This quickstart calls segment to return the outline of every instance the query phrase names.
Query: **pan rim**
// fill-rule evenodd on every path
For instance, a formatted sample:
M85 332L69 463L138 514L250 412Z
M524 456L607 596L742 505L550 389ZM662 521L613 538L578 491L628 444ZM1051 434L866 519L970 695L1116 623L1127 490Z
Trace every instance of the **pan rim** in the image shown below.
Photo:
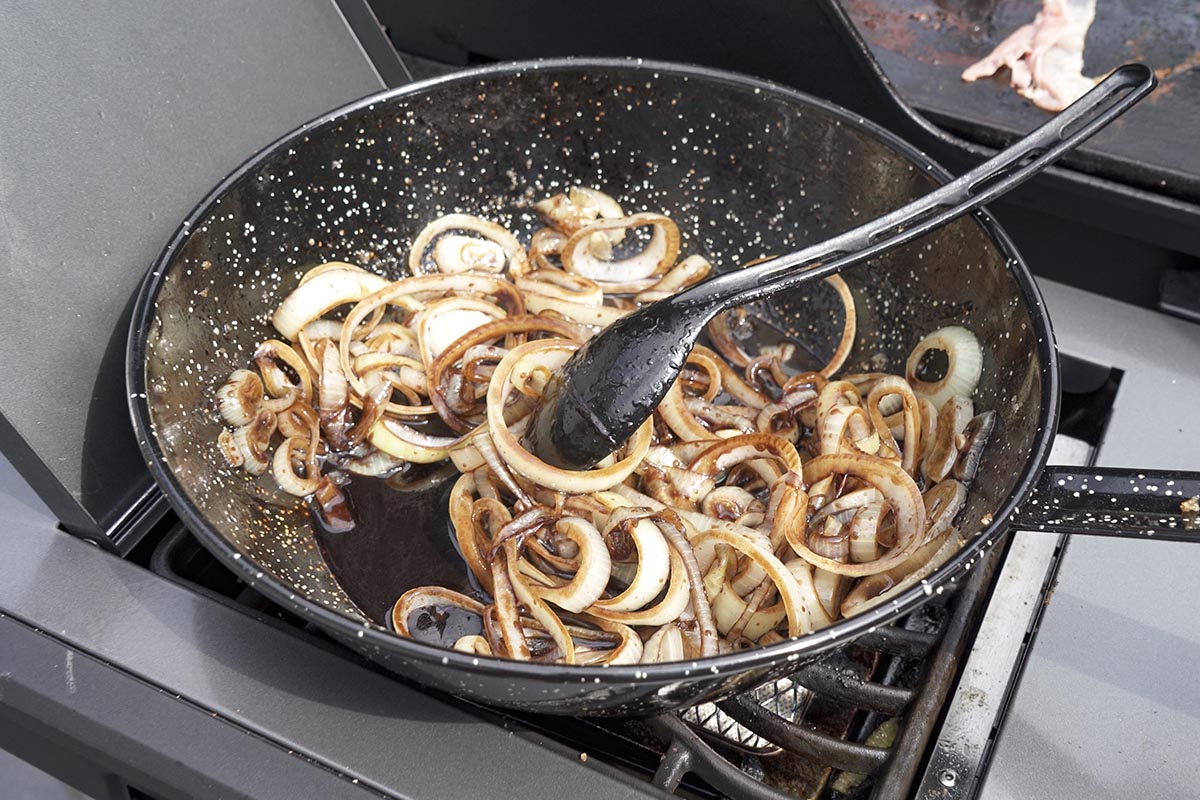
M437 87L469 83L482 78L536 71L618 69L692 77L757 90L826 112L852 128L875 138L943 184L954 176L905 139L851 111L781 84L732 71L684 63L629 57L567 57L494 63L373 93L317 116L266 145L226 175L189 212L151 266L138 289L126 350L127 397L138 442L153 477L176 513L200 542L239 578L281 606L304 615L334 633L409 658L486 676L551 681L658 683L694 680L702 673L744 672L815 657L888 623L926 602L940 585L954 581L1008 533L1007 522L1031 492L1048 459L1059 416L1059 369L1057 348L1040 291L1008 235L984 208L970 214L1005 257L1022 299L1031 312L1041 377L1041 406L1034 444L1011 494L993 514L992 520L948 562L891 602L795 639L738 652L679 662L606 666L542 664L491 657L480 657L405 638L373 622L364 623L307 599L236 549L196 509L165 460L152 425L145 381L145 358L155 302L175 254L188 239L196 224L235 184L284 145L358 110Z

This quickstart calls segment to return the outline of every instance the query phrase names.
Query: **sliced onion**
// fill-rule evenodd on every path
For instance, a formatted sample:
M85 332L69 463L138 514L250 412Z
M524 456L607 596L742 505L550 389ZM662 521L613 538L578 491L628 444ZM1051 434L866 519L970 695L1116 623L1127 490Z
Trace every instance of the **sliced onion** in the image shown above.
M835 351L828 362L820 369L820 374L830 379L843 366L851 351L856 337L856 325L857 317L854 297L845 281L838 275L831 275L824 279L826 283L834 288L843 304L843 332Z
M925 507L918 488L912 478L898 465L879 459L857 454L820 455L804 465L804 479L811 485L834 474L850 475L868 483L880 492L885 502L891 507L898 528L898 546L883 557L869 563L857 564L842 563L816 554L800 538L788 539L797 554L815 566L840 574L858 577L882 572L904 561L921 545L926 522Z
M240 426L249 424L256 416L261 406L264 394L264 388L261 380L257 374L249 370L239 369L232 373L216 394L217 409L223 420L231 426Z
M692 610L695 617L700 637L700 657L717 656L718 635L714 622L709 598L705 591L704 581L693 550L683 530L684 524L675 512L659 512L652 518L674 550L682 559L692 597Z
M698 560L704 563L705 559L700 559L701 551L719 543L731 546L757 563L764 571L779 592L788 620L788 636L795 638L812 630L813 622L811 614L813 601L819 605L814 593L808 598L794 575L761 543L718 529L712 529L699 534L693 541L693 546L697 553Z
M275 339L268 339L259 346L254 355L254 359L262 377L264 386L271 397L280 400L278 404L264 399L262 406L276 412L285 408L298 396L307 401L313 397L310 372L307 364L290 345ZM281 362L292 370L297 377L299 383L294 383L276 362Z
M686 656L682 634L678 626L672 623L668 623L661 626L645 641L640 663L664 663L684 660Z
M421 586L409 590L402 595L393 606L391 613L393 627L400 635L410 638L414 638L408 626L408 620L413 612L420 609L438 606L449 606L459 608L482 617L486 608L483 604L461 593L438 586Z
M581 662L618 665L639 663L644 651L643 642L634 629L629 626L586 614L579 615L582 620L596 626L606 633L613 634L619 637L619 643L614 647L606 651L599 651L587 657L580 656L578 660ZM579 632L576 628L568 626L574 636L579 637Z
M270 441L276 429L276 414L262 409L250 424L234 429L231 435L232 444L242 459L241 466L249 473L256 476L264 474L270 466Z
M680 236L677 226L670 218L660 214L640 213L612 220L601 220L590 224L573 233L563 249L562 260L564 269L602 283L624 283L646 279L663 274L674 263L679 250ZM591 253L588 247L592 234L629 229L651 225L654 230L650 241L640 253L620 260L612 261L602 260Z
M662 625L677 619L688 606L691 598L690 588L685 566L682 558L676 550L669 550L669 567L670 581L660 603L633 611L623 611L611 610L602 605L604 601L600 601L588 609L589 613L608 620L628 625Z
M973 402L965 397L954 395L949 398L939 411L936 426L936 438L928 454L922 463L922 472L930 481L938 482L950 474L958 458L960 446L959 438L973 417Z
M438 237L450 231L467 231L477 234L501 248L507 257L509 273L514 276L523 274L529 270L529 263L525 249L509 231L497 224L469 214L450 214L438 218L426 226L414 240L408 261L410 273L415 276L422 272L422 262L429 245Z
M609 306L575 302L535 293L528 295L525 302L529 311L538 314L551 312L582 324L594 327L605 327L628 315L628 311Z
M636 295L634 299L639 303L648 303L663 299L698 282L708 275L712 268L711 263L703 257L698 255L693 255L684 259L674 266L654 284Z
M434 360L453 343L484 325L505 316L505 311L495 304L476 298L447 298L429 303L420 314L418 324L418 336L426 372L430 369Z
M292 437L287 439L276 449L272 463L272 475L281 489L295 496L304 497L316 491L320 478L314 452L320 434L315 434L312 438ZM294 464L298 461L305 466L305 475L302 477L297 474Z
M517 568L518 554L516 541L510 538L505 545L506 556L505 560L509 581L517 598L532 617L540 623L553 639L559 650L559 656L565 664L575 664L575 650L574 643L566 626L550 606L543 602L538 592L530 588Z
M541 589L537 592L542 598L567 611L579 613L599 600L608 583L611 572L611 558L600 532L589 521L576 517L563 517L555 523L555 531L579 546L579 567L573 578L562 587Z
M918 464L922 431L920 413L917 398L912 389L906 381L898 376L888 376L876 382L870 390L867 401L870 417L879 436L884 440L884 444L894 452L899 453L900 449L887 424L884 419L882 404L886 398L899 397L903 407L903 440L902 467L911 475L915 474Z
M295 340L303 327L340 305L357 302L389 285L388 281L381 276L356 268L347 268L344 264L312 274L304 281L281 303L272 316L272 324L287 340Z
M712 444L700 453L689 466L690 470L710 477L744 462L756 462L768 459L776 461L784 469L771 471L769 481L777 480L785 471L799 473L802 468L801 458L792 444L778 437L761 433L753 433L731 437Z
M635 576L626 589L613 598L595 601L589 612L610 618L599 612L620 612L640 609L657 597L667 583L671 567L670 560L670 549L662 532L644 516L630 518L629 514L613 513L604 531L605 536L620 525L631 540L637 552L637 570ZM623 509L627 512L633 509Z
M528 295L539 295L549 298L589 306L601 306L604 299L604 292L597 283L583 276L556 269L539 269L515 280L517 287Z
M892 599L926 578L942 565L962 547L963 543L954 528L948 528L945 537L931 540L901 566L886 573L871 576L858 583L847 595L841 605L842 617L849 617L867 610Z
M914 349L907 360L905 376L917 394L928 398L936 407L941 408L948 399L955 395L969 397L973 394L980 378L983 364L982 349L974 333L960 326L948 326L933 332L922 339ZM921 381L916 374L922 359L928 351L944 351L948 358L947 372L940 380L929 382Z
M494 242L457 234L439 237L433 249L433 259L439 271L446 273L457 273L475 271L498 273L503 272L508 260L507 254L502 246Z
M448 458L450 445L456 442L458 438L448 437L434 437L421 433L398 421L388 418L382 418L370 430L368 437L371 444L395 458L414 463L435 463Z
M635 469L649 448L652 437L652 423L649 419L641 425L629 442L626 456L610 466L582 471L566 470L551 466L527 451L510 430L503 416L503 411L513 388L510 378L526 358L531 358L537 365L552 371L560 368L579 345L562 340L541 340L521 345L509 352L497 367L489 386L487 401L488 430L493 443L506 463L516 472L535 483L560 491L580 493L609 489L625 480Z

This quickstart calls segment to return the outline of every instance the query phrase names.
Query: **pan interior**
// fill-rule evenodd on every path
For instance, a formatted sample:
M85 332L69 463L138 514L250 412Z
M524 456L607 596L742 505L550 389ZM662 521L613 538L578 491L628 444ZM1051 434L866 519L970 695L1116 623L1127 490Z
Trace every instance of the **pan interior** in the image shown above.
M160 456L183 494L214 534L297 594L354 618L383 623L391 603L407 588L430 582L466 589L466 570L452 546L443 511L445 484L414 494L361 478L351 490L359 514L356 530L335 536L316 531L304 506L227 466L215 443L221 428L212 395L231 371L247 366L259 341L275 336L268 315L308 268L327 260L356 261L392 278L402 277L410 241L427 222L444 213L468 212L501 222L525 241L539 225L530 203L574 184L597 187L617 197L627 211L664 210L681 226L684 254L701 253L722 270L832 236L928 191L935 182L924 163L900 152L854 119L785 91L696 72L643 68L633 64L561 66L460 78L365 103L286 140L252 164L196 213L154 283L152 322L146 332L146 399ZM965 325L984 343L985 361L975 409L998 411L1001 419L958 525L968 534L978 531L1016 486L1037 435L1041 390L1035 326L1003 253L980 222L969 217L845 275L856 295L860 330L847 370L902 372L907 354L922 335L948 324ZM831 352L842 325L832 293L818 285L775 298L755 310L819 358Z

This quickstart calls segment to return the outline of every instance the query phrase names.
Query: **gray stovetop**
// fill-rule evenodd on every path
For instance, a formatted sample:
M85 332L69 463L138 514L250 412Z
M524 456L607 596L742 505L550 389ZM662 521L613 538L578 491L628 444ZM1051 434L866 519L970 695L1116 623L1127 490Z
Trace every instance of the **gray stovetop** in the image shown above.
M1200 737L1200 614L1194 594L1200 569L1200 548L1186 544L1075 536L1068 545L1030 657L997 742L993 762L981 795L986 800L1051 797L1061 800L1140 797L1180 798L1198 795L1194 758ZM1112 420L1099 453L1098 465L1200 470L1200 420L1194 412L1200 402L1200 327L1046 282L1042 284L1061 349L1088 360L1125 369Z

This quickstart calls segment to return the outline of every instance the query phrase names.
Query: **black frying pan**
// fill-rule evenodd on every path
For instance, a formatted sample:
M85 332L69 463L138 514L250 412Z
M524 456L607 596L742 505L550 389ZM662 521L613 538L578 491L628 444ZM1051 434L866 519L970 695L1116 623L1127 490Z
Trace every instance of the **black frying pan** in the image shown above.
M258 342L272 334L266 317L307 267L373 252L376 268L399 278L408 243L429 219L456 209L494 218L525 237L536 227L528 202L576 182L616 194L626 208L666 210L685 233L684 252L701 252L725 267L825 238L900 205L948 178L945 172L895 136L822 101L755 79L696 67L616 60L565 60L494 66L369 97L320 118L270 145L224 180L186 219L146 278L134 314L127 363L133 419L151 469L180 516L218 558L258 590L391 670L438 688L498 705L550 713L648 713L711 698L771 679L913 609L944 584L951 584L1012 525L1062 531L1141 532L1167 539L1182 535L1179 499L1200 492L1198 475L1044 468L1059 412L1058 363L1049 321L1028 271L1006 236L985 212L968 217L845 275L856 295L860 328L847 370L901 369L908 351L924 334L950 323L966 325L985 343L985 365L975 404L1001 417L958 524L972 538L957 556L898 600L794 641L695 662L604 668L546 665L477 657L398 637L386 629L387 609L405 589L428 582L466 588L466 568L453 550L443 510L445 485L405 493L362 479L350 488L359 524L349 535L315 532L307 512L226 465L215 443L222 426L212 407L213 392L233 370L247 365ZM833 299L814 287L776 297L757 311L782 323L799 319L805 349L829 353L840 333Z

